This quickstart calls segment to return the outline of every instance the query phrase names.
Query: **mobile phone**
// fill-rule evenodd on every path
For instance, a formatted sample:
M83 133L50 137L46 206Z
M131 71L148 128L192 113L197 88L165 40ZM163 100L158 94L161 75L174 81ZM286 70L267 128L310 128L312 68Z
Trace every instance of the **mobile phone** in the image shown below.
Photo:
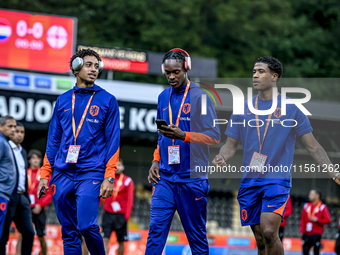
M43 194L44 194L46 189L44 188L46 187L42 187L41 191L40 191L38 199L40 199Z
M158 130L159 129L164 129L160 126L165 125L163 126L168 126L168 125L166 121L162 119L156 119L155 121L157 125Z

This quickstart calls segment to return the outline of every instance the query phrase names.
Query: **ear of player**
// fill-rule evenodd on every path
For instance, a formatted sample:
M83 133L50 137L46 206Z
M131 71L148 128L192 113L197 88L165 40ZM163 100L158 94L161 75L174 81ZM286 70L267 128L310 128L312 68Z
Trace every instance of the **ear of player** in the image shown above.
M186 58L185 56L185 61L184 66L186 71L192 70L191 69L191 60L190 55L184 50L179 48L175 48L169 51L177 52L175 51L177 51L185 53L187 56ZM163 75L165 75L164 62L161 66L162 71Z
M77 71L81 69L84 63L83 64L83 59L79 57L76 57L72 62L72 72ZM104 65L103 61L99 61L99 74L103 69Z

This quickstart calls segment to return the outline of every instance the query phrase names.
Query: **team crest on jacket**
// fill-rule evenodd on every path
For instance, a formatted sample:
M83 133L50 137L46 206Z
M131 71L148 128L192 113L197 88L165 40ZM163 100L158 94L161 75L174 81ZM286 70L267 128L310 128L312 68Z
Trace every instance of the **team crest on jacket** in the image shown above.
M282 116L281 112L281 108L277 107L275 111L274 110L274 115L276 118L280 118Z
M52 197L55 193L56 191L56 185L54 184L52 184L50 188L51 192Z
M7 206L8 205L4 202L3 201L0 205L0 210L5 211Z
M246 209L242 209L241 213L241 217L243 221L246 221L247 217L248 219L247 210Z
M187 103L183 105L183 113L186 114L190 112L191 107L190 103Z
M94 116L98 115L99 111L99 107L95 105L91 106L90 110L90 114L94 117Z

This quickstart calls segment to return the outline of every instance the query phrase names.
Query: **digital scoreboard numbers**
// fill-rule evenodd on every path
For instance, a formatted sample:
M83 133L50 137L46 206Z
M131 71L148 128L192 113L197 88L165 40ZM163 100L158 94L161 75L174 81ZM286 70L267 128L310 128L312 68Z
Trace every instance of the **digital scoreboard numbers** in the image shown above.
M0 9L0 67L5 67L19 69L60 73L65 73L70 71L69 65L69 61L74 51L76 43L76 33L77 19L73 18L44 15L22 12Z

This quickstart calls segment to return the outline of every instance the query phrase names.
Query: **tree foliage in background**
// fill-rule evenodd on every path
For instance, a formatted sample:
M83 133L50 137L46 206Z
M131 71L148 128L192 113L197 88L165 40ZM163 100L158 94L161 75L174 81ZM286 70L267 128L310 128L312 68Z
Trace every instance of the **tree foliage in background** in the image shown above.
M165 52L174 47L180 47L186 49L191 55L215 58L218 60L218 77L251 77L253 65L257 57L267 55L275 56L284 64L284 77L316 77L321 78L340 77L340 62L338 58L340 54L340 3L336 0L259 0L255 1L249 0L209 0L180 0L176 1L162 0L113 0L84 0L80 1L72 0L13 0L0 2L0 7L11 9L69 16L78 17L78 43L139 49L150 51ZM340 95L340 88L332 91L322 88L315 88L324 99L337 100ZM123 73L117 74L119 78L149 82L151 78L144 75ZM157 77L152 81L160 81L161 77Z

